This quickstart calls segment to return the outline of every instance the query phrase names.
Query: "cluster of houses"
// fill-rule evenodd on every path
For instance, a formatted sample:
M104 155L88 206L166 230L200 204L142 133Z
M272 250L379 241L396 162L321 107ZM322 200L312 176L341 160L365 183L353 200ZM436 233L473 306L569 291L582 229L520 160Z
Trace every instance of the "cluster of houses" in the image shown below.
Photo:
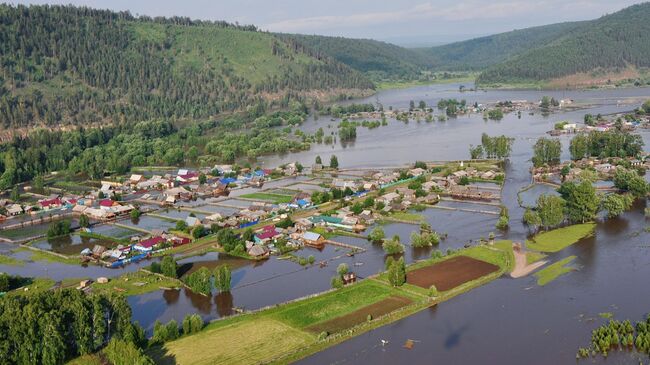
M84 214L90 218L97 220L107 220L126 215L135 209L133 205L120 203L107 198L99 199L96 195L78 196L53 194L46 198L40 199L34 204L23 204L13 203L5 199L0 200L0 206L4 207L7 216L17 216L24 213L28 213L35 214L45 212L71 212L77 215Z
M302 220L291 227L283 228L277 227L272 224L264 226L254 232L253 240L246 242L246 250L249 256L259 259L267 257L272 253L278 253L276 245L281 239L286 247L297 249L304 246L308 246L318 248L322 248L325 243L325 239L321 234L308 230L315 226L308 220Z
M107 248L101 245L95 245L92 250L87 248L81 252L82 260L87 261L93 260L105 262L108 267L120 267L132 262L137 262L148 257L157 251L171 247L175 247L187 244L192 241L188 238L174 235L163 232L156 232L148 237L142 238L135 236L131 238L132 243L125 245L121 244L113 248Z
M585 158L575 161L568 161L555 166L545 166L532 169L533 180L539 182L553 180L558 182L562 180L562 170L568 167L568 171L563 180L570 181L579 179L585 170L595 171L601 180L608 180L612 178L618 168L625 167L650 169L650 158L646 155L639 158L623 158L615 157L603 159L593 158Z

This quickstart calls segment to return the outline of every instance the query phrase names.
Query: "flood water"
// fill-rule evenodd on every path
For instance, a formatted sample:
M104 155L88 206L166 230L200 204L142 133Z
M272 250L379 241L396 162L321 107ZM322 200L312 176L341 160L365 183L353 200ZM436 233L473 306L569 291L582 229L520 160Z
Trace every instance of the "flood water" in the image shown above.
M306 364L398 363L419 364L574 364L577 347L589 345L590 331L603 321L597 313L612 312L617 319L640 320L650 309L650 292L647 279L650 274L650 241L643 212L646 202L642 201L620 218L599 223L596 235L551 256L552 261L574 254L580 270L565 275L543 287L537 286L534 277L519 279L502 278L405 319L357 337L301 361ZM360 102L381 102L385 107L406 108L412 99L434 105L442 98L466 99L469 104L518 99L537 100L545 95L592 104L588 109L555 113L548 116L511 113L499 121L484 121L481 115L465 116L443 122L389 121L389 125L370 130L358 127L356 142L345 145L313 145L311 150L280 156L265 156L259 163L270 168L296 160L309 167L319 154L326 163L332 153L337 155L341 168L399 166L418 160L436 161L467 159L470 144L480 144L481 134L497 135L504 134L515 138L512 155L506 165L507 177L501 193L501 202L509 208L511 225L507 233L495 230L496 215L437 209L420 212L437 232L449 234L437 247L417 250L407 246L404 256L407 262L428 257L433 249L460 248L494 232L498 237L522 242L531 232L520 222L525 209L519 207L517 193L531 182L529 170L533 143L559 120L581 122L585 113L606 114L631 110L650 97L650 89L645 88L587 91L495 91L458 93L458 85L451 84L386 91ZM307 249L296 252L299 257L314 255L316 262L327 261L327 265L300 266L297 262L274 258L261 262L242 262L214 253L182 260L191 270L204 266L211 269L225 262L234 266L232 293L201 296L187 290L154 292L128 298L135 318L150 332L156 319L166 322L172 319L181 321L186 314L197 313L208 321L232 314L234 308L253 310L327 290L339 264L346 263L361 279L383 270L385 256L381 247L361 238L341 236L332 240L361 247L365 252L347 257L346 250L329 246L322 251ZM127 270L137 270L138 265L129 265L124 269L78 268L60 264L32 262L24 266L10 267L5 271L27 276L116 276ZM391 223L383 226L387 237L398 235L406 245L412 232L420 230L418 225ZM317 121L311 118L301 127L306 131L335 129L338 122L322 116ZM149 230L174 223L145 215L137 225L125 220L124 224ZM215 205L213 201L198 200L191 205L199 211L227 213L234 208ZM304 185L305 177L268 183L263 188L281 188L293 184ZM477 204L443 202L444 206L497 211L495 207ZM607 363L629 363L630 357L613 355ZM562 136L563 160L568 158L569 136ZM231 198L259 190L254 188L233 190ZM532 203L542 191L531 190L525 200ZM408 338L416 341L412 351L401 347ZM244 201L229 199L222 204L234 205ZM169 210L175 217L182 218L186 214ZM379 339L389 340L389 346L381 347ZM648 144L650 133L639 131Z
M505 277L402 320L357 337L300 361L304 364L342 364L365 363L388 364L574 364L577 347L589 345L591 330L604 322L599 313L612 312L617 319L641 320L650 310L650 292L647 279L650 274L650 235L644 231L647 221L642 213L647 202L639 201L633 210L616 219L600 222L595 235L549 257L553 261L575 254L579 270L565 275L543 287L538 286L533 276L516 280ZM585 110L556 113L549 116L522 114L521 120L514 114L507 115L501 122L484 122L480 116L463 117L442 123L389 122L389 126L369 131L359 127L355 147L319 146L314 150L284 157L306 163L317 154L328 156L324 151L335 153L343 167L361 166L365 164L387 165L411 162L415 160L440 160L468 158L468 144L479 144L482 132L492 135L504 134L515 137L512 156L506 167L507 176L502 195L502 203L510 209L511 227L502 237L522 242L529 233L527 228L520 223L524 211L517 203L517 192L531 183L529 169L533 143L559 120L582 121L584 113L603 114L625 111L638 106L640 102L618 107L617 102L640 96L647 99L650 93L649 89L627 89L603 91L540 92L536 91L495 91L459 94L452 86L434 86L380 93L376 98L385 105L406 107L409 100L424 100L433 106L440 97L466 98L468 103L512 99L536 100L545 95L598 104ZM430 209L424 212L437 231L436 223L449 233L449 240L462 244L463 237L452 236L468 230L474 239L494 231L494 223L481 225L469 220L470 216L456 217L432 217L428 215L449 213L441 210ZM611 354L607 360L597 359L598 363L639 363L638 356L624 352L620 354ZM544 188L531 190L524 198L525 203L531 203ZM568 136L560 137L563 143L563 159L568 158ZM411 351L401 347L408 338L416 341ZM647 145L649 132L640 130ZM382 347L379 339L389 340L389 345ZM490 217L478 215L482 220Z

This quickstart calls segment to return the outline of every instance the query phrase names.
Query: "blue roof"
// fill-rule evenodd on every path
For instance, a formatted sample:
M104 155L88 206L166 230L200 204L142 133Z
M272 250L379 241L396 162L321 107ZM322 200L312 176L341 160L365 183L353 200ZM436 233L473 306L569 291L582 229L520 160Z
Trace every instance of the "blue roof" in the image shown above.
M301 206L304 206L309 204L309 202L303 199L300 199L296 201L297 204Z
M219 180L220 182L224 184L228 184L233 183L237 181L235 178L223 178Z

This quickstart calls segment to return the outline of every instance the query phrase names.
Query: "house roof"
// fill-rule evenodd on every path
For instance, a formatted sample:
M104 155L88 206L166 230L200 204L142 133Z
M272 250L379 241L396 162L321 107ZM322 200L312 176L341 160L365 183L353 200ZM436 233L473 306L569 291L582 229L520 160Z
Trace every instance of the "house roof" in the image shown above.
M99 202L99 205L103 207L112 207L114 205L114 201L113 201L109 199L104 199Z
M266 255L268 251L267 252L267 248L261 245L254 245L248 250L248 254L255 257L260 256Z
M165 241L164 237L159 236L155 236L157 237L152 237L148 239L139 242L138 245L145 248L150 248Z
M185 223L189 226L193 226L200 225L201 223L201 222L198 218L190 216L189 216L185 219Z
M42 207L58 206L62 204L62 203L59 197L52 199L46 199L39 202Z
M316 241L320 239L321 235L317 233L313 232L304 232L302 238L309 241Z

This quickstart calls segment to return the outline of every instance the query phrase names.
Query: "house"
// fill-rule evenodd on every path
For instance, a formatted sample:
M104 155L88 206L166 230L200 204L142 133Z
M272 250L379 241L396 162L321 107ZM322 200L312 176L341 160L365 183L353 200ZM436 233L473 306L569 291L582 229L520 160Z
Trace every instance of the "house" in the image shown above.
M191 198L192 193L189 191L183 188L179 187L175 187L175 188L168 189L163 192L166 198L171 198L175 199L171 202L173 203L177 200L186 200ZM168 202L170 201L165 200Z
M434 181L428 181L422 184L422 189L426 191L430 191L438 187L438 184Z
M157 236L141 241L133 246L133 249L143 252L150 252L157 246L165 242L164 238L160 236Z
M481 179L487 180L491 180L495 178L496 176L496 175L493 170L489 170L480 175Z
M62 206L62 202L60 198L56 197L57 198L50 199L46 199L39 201L39 206L40 204L41 209L46 210L59 208Z
M377 199L382 202L386 205L387 205L396 200L400 197L398 193L394 192L393 192L382 195Z
M185 237L180 237L174 236L169 240L171 241L173 246L175 247L187 244L188 244L192 241L189 238Z
M115 213L111 210L107 209L100 209L88 207L83 211L83 214L95 219L102 220L110 219L115 217Z
M200 219L196 218L197 217L188 216L185 220L186 225L189 227L194 227L198 226L202 224Z
M363 184L363 188L365 191L369 191L376 190L378 187L376 183L372 182L367 182Z
M99 202L100 209L108 209L110 210L113 206L119 204L114 201L110 199L104 199Z
M594 166L597 172L603 173L607 173L616 168L612 165L608 163L605 163Z
M305 231L312 228L313 224L309 219L305 218L300 218L295 221L294 227L299 230L304 231Z
M11 204L13 205L9 205L6 209L8 215L11 216L15 216L23 213L23 209L21 205L17 204Z
M273 239L280 234L277 230L275 226L276 225L267 225L262 228L261 232L255 235L254 239L256 243L265 243Z
M183 183L198 181L199 179L199 175L201 175L197 172L189 172L186 170L179 170L179 174L176 177L176 181ZM181 173L181 172L186 172L182 174Z
M206 220L215 222L220 220L224 218L223 217L220 213L215 213L206 217Z
M349 273L345 273L342 278L343 279L343 283L346 285L353 283L356 281L356 277L355 273L351 272L347 272Z
M252 257L258 259L266 257L268 257L270 253L269 249L266 246L255 244L248 249L247 253Z
M129 181L132 185L136 185L141 182L145 181L145 179L143 175L137 174L132 174L129 179Z
M426 171L424 169L420 168L416 168L409 170L409 174L415 177L423 175Z
M413 200L416 198L415 194L415 190L407 188L398 188L397 191L397 193L401 194L405 200Z
M72 209L73 214L83 214L88 207L87 207L84 205L75 205Z
M318 248L322 248L324 246L325 240L325 239L321 234L313 232L308 231L303 233L301 239L305 245L314 247Z

